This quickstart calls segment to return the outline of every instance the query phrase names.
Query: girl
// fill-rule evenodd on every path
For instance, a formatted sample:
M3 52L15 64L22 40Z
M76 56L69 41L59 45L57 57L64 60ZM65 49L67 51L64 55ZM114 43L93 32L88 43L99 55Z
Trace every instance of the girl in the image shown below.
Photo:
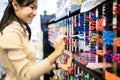
M63 53L64 53L64 49L65 45L64 40L66 36L64 35L59 35L55 42L55 48L54 52L45 59L42 61L37 63L36 61L35 54L35 50L30 38L31 38L31 31L29 26L27 25L31 23L33 19L36 15L37 14L36 11L38 4L37 6L38 1L36 0L10 0L7 2L9 2L4 12L4 14L0 23L0 59L2 63L3 67L6 70L7 74L7 78L6 76L5 80L39 80L39 77L45 73L51 70L60 68L58 69L68 70L71 65L72 59L72 53L69 53L70 58L68 60L67 64L54 64L55 60Z

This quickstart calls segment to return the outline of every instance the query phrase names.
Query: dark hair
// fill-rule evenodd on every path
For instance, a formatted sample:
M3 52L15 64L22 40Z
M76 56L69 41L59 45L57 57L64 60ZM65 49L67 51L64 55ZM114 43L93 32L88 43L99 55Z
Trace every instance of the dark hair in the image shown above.
M12 0L8 0L8 4L5 10L2 18L0 24L0 31L2 34L2 30L11 23L13 22L11 21L17 20L21 25L22 27L22 24L20 20L15 14L14 8L13 8L12 4ZM28 6L34 2L36 0L16 0L19 5L23 7L24 6Z

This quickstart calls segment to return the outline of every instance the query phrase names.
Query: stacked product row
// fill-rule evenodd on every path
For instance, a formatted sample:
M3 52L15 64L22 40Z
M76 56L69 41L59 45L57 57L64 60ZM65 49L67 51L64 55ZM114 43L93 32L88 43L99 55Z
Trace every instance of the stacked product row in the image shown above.
M50 42L54 42L55 37L59 35L60 34L66 34L67 36L67 38L65 42L66 43L66 47L65 48L73 53L75 57L71 68L72 72L69 72L71 73L61 71L61 73L64 73L64 75L61 74L63 79L64 76L64 80L112 80L110 79L116 80L120 80L120 73L119 75L120 66L119 68L120 62L120 27L119 29L120 25L120 1L118 0L111 0L109 1L105 1L96 7L95 7L88 11L80 13L79 11L74 12L74 14L72 14L66 17L59 21L54 22L49 24L49 40ZM63 63L67 58L64 54L62 57L63 59L61 62Z

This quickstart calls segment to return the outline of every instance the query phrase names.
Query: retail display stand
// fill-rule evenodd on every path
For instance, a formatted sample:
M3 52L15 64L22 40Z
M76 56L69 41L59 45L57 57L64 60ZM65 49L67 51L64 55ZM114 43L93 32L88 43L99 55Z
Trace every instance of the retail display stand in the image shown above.
M111 1L106 0L102 0L100 1L96 0L92 2L92 0L86 0L86 1L82 3L76 11L72 12L70 12L70 14L60 18L60 19L55 20L55 21L48 24L49 28L49 40L51 43L54 42L56 36L57 36L60 34L66 34L67 38L65 44L66 42L65 49L66 49L70 51L74 54L74 58L71 69L72 71L69 75L67 72L61 71L60 73L62 77L63 80L112 80L120 80L120 72L119 74L120 68L120 48L119 44L120 30L120 5L120 1L118 0L109 0ZM83 8L86 8L82 6L88 5L85 7L92 5L87 2L91 1L92 4L97 4L92 6L88 8L90 10L83 10ZM61 63L65 63L65 61L67 58L67 56L66 55L62 55L61 59ZM61 74L63 73L64 75Z

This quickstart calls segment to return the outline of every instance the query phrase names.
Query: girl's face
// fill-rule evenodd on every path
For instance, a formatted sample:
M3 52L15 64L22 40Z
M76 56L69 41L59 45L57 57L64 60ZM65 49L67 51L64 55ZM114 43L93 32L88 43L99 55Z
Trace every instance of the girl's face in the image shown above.
M38 4L37 0L35 0L34 3L30 4L29 6L21 7L21 6L17 4L13 4L13 5L15 12L16 16L24 23L30 24L35 16L36 16L37 12L36 12Z

